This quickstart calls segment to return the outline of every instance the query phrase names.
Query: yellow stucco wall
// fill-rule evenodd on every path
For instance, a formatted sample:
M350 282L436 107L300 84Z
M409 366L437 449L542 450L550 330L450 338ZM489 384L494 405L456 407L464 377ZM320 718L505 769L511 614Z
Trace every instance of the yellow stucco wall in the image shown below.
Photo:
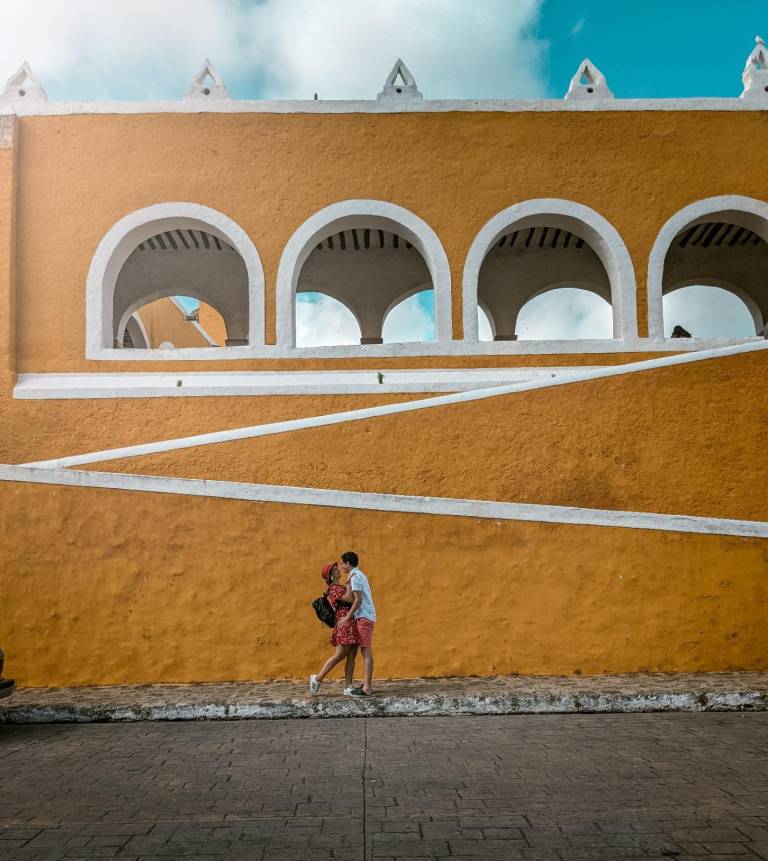
M101 470L414 495L467 498L720 517L768 520L768 497L762 465L768 430L768 403L755 395L768 370L768 352L764 351L528 391L476 401L259 438L95 464Z
M313 618L308 602L320 592L319 565L350 546L360 551L382 614L376 642L381 676L511 672L540 673L768 669L764 613L768 552L763 541L622 529L471 520L5 483L0 483L0 592L4 597L0 643L9 655L9 670L24 686L305 676L327 653L327 635ZM240 224L256 244L265 267L267 340L274 341L276 268L286 242L305 219L327 204L347 198L380 198L406 207L429 223L443 243L452 271L454 336L461 337L461 277L467 250L478 229L499 210L530 197L560 197L591 206L616 226L632 254L638 286L638 320L644 333L646 263L655 235L670 215L697 199L725 193L768 198L762 115L748 112L573 112L376 115L169 115L30 117L15 121L18 148L0 150L0 462L20 462L419 398L424 395L255 397L15 401L9 397L16 373L528 366L618 363L641 357L621 354L423 358L153 362L85 360L84 288L93 252L106 231L126 213L157 202L192 201L220 210ZM366 490L765 519L768 496L759 476L768 421L760 389L768 359L760 353L252 441L94 466L103 469Z
M165 201L194 201L221 211L241 225L257 246L265 268L267 340L274 341L274 288L279 258L290 236L310 215L330 203L349 198L380 198L410 209L434 228L448 256L452 273L454 336L461 337L461 280L466 253L477 231L490 217L513 203L536 197L561 197L593 207L617 228L632 255L638 284L638 319L644 332L646 263L655 235L670 215L697 199L727 193L768 198L768 163L763 154L763 115L750 112L640 112L345 114L183 114L26 117L20 120L18 235L18 287L19 369L29 372L159 370L155 363L85 362L83 292L92 253L108 229L124 215L144 206ZM229 369L266 367L262 360L218 364Z
M0 589L3 595L3 640L8 670L22 685L68 685L305 677L329 655L328 631L317 622L308 603L321 592L320 566L343 550L355 547L371 581L379 615L376 637L377 675L393 677L451 674L538 673L551 674L768 669L766 548L764 541L622 529L474 520L193 498L129 492L2 483L0 487Z

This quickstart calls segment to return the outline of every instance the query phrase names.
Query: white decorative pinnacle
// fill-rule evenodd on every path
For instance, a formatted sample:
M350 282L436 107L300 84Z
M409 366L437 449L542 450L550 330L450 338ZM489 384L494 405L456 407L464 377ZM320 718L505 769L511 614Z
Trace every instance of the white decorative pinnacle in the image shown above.
M9 78L0 97L0 102L4 103L22 101L47 101L47 95L39 81L33 73L27 61L24 61L17 71Z
M756 45L748 57L742 76L744 88L740 98L760 98L768 101L768 51L764 40L758 35L755 39Z
M419 91L413 76L403 61L398 59L384 82L383 88L376 98L380 100L385 99L408 100L423 100L423 95Z
M576 73L571 80L565 98L569 99L574 98L613 98L613 94L608 87L605 77L600 71L589 59L584 59L580 65Z
M210 60L206 59L200 71L193 79L185 96L186 99L204 99L213 100L230 98L230 95L221 77L214 67Z

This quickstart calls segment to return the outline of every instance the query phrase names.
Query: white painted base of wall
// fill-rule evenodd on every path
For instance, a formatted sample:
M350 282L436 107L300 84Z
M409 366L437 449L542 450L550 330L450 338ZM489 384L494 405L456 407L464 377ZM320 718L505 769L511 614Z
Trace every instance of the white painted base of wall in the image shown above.
M292 395L430 393L467 391L536 380L559 378L593 368L578 367L478 369L450 369L384 370L380 381L376 370L367 371L187 372L174 374L154 372L127 374L20 374L13 392L15 399L87 399L112 398Z

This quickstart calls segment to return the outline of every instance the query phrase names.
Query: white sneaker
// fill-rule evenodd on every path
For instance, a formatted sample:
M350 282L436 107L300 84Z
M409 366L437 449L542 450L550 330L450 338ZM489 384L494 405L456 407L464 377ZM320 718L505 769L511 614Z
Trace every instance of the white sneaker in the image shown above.
M317 680L317 676L314 674L312 674L309 679L309 690L312 695L317 694L319 691L321 683Z
M350 686L343 689L343 695L348 696L354 696L355 694L356 688L352 686Z

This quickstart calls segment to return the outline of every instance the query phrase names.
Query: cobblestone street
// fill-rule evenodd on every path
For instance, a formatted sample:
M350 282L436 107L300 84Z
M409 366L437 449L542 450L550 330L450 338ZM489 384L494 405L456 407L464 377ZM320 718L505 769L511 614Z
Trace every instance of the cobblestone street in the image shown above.
M40 861L117 856L122 859L221 857L229 859L408 859L440 857L547 860L641 857L668 858L768 858L768 713L581 715L248 721L0 726L0 859Z

